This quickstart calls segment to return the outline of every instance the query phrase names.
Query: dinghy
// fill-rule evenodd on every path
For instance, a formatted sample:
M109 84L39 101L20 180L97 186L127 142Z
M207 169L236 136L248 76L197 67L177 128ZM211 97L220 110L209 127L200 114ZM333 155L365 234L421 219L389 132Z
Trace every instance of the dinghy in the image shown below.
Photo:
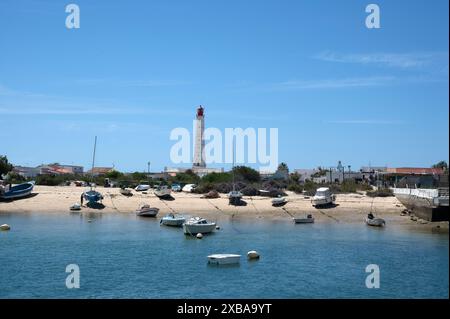
M240 260L241 255L233 254L213 254L206 257L208 258L208 262L209 264L222 265L237 264L241 261Z
M70 205L70 210L73 211L77 211L81 210L81 205L78 203L73 204L71 207Z
M375 218L375 216L371 213L369 213L365 220L366 224L370 226L381 227L385 226L385 220L381 218Z

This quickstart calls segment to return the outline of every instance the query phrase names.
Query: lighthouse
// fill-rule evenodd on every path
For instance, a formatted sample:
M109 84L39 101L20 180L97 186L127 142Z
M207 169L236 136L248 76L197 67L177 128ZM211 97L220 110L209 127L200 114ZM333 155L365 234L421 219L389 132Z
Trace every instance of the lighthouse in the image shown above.
M195 144L194 149L193 168L205 168L206 166L204 158L204 149L205 145L204 138L204 131L205 127L204 122L204 109L201 105L196 109L195 132Z

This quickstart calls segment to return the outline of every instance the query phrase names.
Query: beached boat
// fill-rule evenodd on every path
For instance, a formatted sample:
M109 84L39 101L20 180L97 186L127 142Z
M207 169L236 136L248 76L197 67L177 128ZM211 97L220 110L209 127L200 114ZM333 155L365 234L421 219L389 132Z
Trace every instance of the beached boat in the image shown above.
M154 193L157 197L162 198L166 198L171 196L171 188L165 185L162 185L155 188Z
M160 222L162 225L176 227L183 227L181 226L185 223L186 219L183 215L173 214L174 213L170 213L168 214L162 218Z
M102 201L103 199L103 195L99 192L91 188L89 191L85 191L83 194L83 195L84 200L89 204L87 205L92 205Z
M220 265L235 264L239 264L241 255L233 254L212 254L207 257L208 259L208 263L211 264Z
M182 189L180 185L178 184L172 184L171 189L173 190L171 191L177 192L181 192Z
M366 224L370 226L381 227L385 226L385 220L381 218L375 218L373 214L371 213L369 213L365 220Z
M20 198L25 197L31 194L32 191L34 186L35 181L31 181L14 186L8 186L0 188L0 198L3 199L16 199Z
M234 190L232 190L228 195L229 200L229 204L234 205L238 205L241 201L243 195L240 191Z
M102 201L103 199L103 195L99 192L94 189L95 185L91 181L90 186L90 190L82 193L82 198L87 201L87 205L90 206L96 205L97 203ZM93 174L95 162L96 148L97 136L95 136L94 146L92 163L91 176L91 180L93 179Z
M72 211L77 211L81 210L81 205L78 203L73 204L72 207L71 205L69 209Z
M196 188L196 184L186 184L182 189L183 192L187 192L190 193Z
M318 188L314 196L311 200L313 206L323 206L330 205L334 203L336 198L334 194L333 195L328 187L320 187L322 188Z
M146 184L140 184L136 186L135 189L137 191L146 191L150 189L150 185Z
M278 207L281 206L285 205L288 201L287 200L285 197L281 197L282 196L272 199L272 206Z
M131 196L132 194L132 190L128 188L121 188L120 191L121 194L125 196Z
M313 218L312 214L308 214L307 216L303 217L294 217L293 219L295 223L314 223L314 216Z
M216 223L210 222L203 218L199 217L192 217L183 224L183 230L185 234L194 235L201 233L201 234L213 232L216 226Z
M140 207L136 210L136 214L137 216L146 217L155 217L158 213L160 208L152 207L149 205L144 203L139 206Z

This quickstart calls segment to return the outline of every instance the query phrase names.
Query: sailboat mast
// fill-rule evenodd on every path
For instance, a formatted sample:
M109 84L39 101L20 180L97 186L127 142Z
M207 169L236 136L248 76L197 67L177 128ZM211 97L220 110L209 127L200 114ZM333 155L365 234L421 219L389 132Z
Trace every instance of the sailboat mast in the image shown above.
M91 188L92 190L93 175L93 171L95 162L96 148L97 136L95 136L94 146L93 155L92 163L91 174Z
M233 182L232 189L234 193L235 191L235 173L234 169L235 161L235 141L233 137L232 155L232 174Z

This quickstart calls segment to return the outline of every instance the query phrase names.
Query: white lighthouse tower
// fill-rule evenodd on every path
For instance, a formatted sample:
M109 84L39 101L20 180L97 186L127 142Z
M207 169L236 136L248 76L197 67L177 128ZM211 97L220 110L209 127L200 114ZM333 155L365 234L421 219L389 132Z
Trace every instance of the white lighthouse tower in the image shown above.
M205 168L206 166L204 158L205 158L204 153L204 148L205 144L204 139L204 131L205 127L204 122L204 108L200 105L197 109L196 113L195 128L195 144L194 149L193 168Z

